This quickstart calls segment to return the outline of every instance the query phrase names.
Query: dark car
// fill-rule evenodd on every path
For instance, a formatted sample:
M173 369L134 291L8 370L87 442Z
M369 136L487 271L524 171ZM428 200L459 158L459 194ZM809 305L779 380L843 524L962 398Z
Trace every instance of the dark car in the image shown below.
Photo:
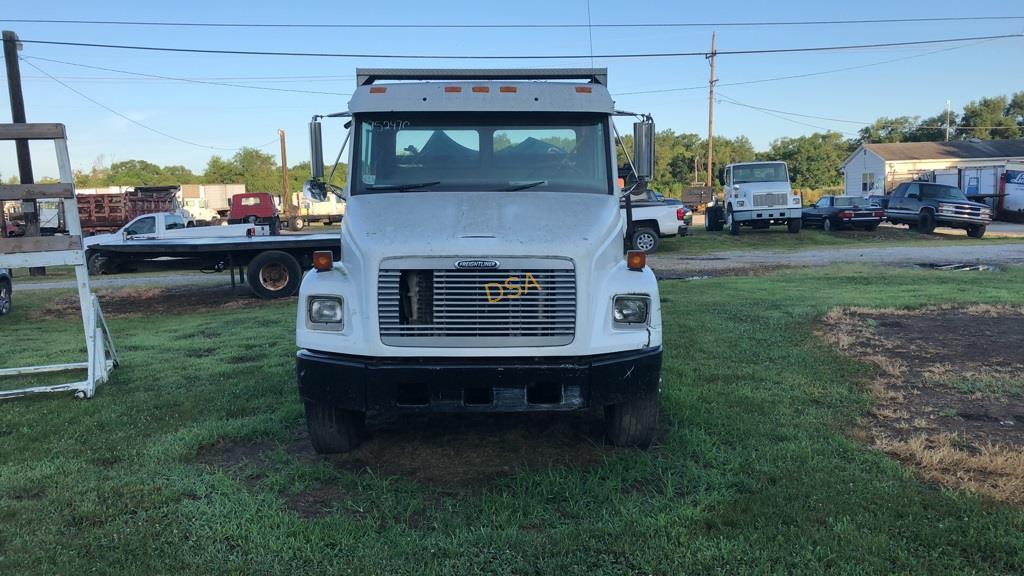
M12 291L13 289L12 282L9 270L0 267L0 316L8 314L10 312L12 304Z
M931 234L937 226L965 229L971 238L982 238L992 218L992 210L988 205L970 201L958 187L927 182L907 182L900 185L892 192L886 212L887 219L893 223L910 225L922 233Z
M870 202L867 198L856 196L822 196L816 204L803 209L802 218L804 226L819 226L826 231L836 230L845 227L857 228L874 232L885 217L885 211L879 206Z

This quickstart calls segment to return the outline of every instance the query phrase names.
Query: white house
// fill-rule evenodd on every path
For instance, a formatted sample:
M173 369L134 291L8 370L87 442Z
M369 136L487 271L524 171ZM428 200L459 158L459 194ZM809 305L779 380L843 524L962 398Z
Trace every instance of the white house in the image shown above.
M1007 139L1009 140L887 143L883 144L862 144L842 163L846 195L886 194L902 182L921 179L960 186L967 193L985 194L998 192L1000 179L1007 169L1020 171L1024 165L1024 139Z

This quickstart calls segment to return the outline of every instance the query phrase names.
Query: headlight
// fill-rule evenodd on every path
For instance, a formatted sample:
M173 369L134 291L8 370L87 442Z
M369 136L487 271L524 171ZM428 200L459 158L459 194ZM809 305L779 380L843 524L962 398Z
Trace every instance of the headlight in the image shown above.
M616 323L625 324L639 324L646 323L649 316L650 300L648 296L628 295L620 295L614 297L613 306L613 318Z
M801 204L801 197L799 196L793 196L791 203L795 205L797 205Z
M745 205L745 201L743 200L739 200L736 202L737 206L742 207Z
M338 297L313 296L308 299L308 319L312 328L328 329L333 330L342 330L344 326L344 303L342 298Z

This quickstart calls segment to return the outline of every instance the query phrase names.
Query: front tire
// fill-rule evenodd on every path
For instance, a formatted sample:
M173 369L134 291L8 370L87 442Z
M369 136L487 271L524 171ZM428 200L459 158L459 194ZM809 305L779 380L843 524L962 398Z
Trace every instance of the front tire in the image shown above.
M349 452L359 445L358 430L365 417L365 413L341 409L318 402L305 401L305 411L310 440L316 452L320 454L329 454Z
M6 315L10 313L12 306L12 288L11 283L5 280L6 281L0 281L0 316Z
M789 233L794 234L799 233L801 229L802 225L802 220L798 218L792 218L787 221L787 229Z
M87 256L87 269L89 274L96 276L103 274L106 270L108 265L109 257L97 252L95 252Z
M967 229L967 235L972 238L981 239L984 235L986 231L987 227L984 225L973 225Z
M659 399L657 391L627 402L605 406L606 437L610 443L616 446L647 448L652 442L657 429L659 406Z
M652 228L646 227L638 227L633 233L630 243L633 249L642 251L646 253L651 253L657 250L659 242L658 234Z
M740 226L739 222L735 220L732 210L728 208L726 216L726 221L725 225L728 229L730 235L737 236L740 232Z
M936 226L935 215L929 210L924 210L920 213L917 227L918 231L923 234L932 234L934 231Z
M273 299L291 296L298 290L302 274L298 261L288 253L280 251L267 251L259 254L250 262L247 268L247 280L254 293L259 297L265 299Z

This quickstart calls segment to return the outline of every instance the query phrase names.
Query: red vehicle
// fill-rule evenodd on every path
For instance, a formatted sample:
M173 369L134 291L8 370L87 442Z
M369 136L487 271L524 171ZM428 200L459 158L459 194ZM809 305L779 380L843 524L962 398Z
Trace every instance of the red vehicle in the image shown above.
M173 212L177 207L174 191L163 187L141 188L121 193L105 194L81 194L77 196L79 215L83 232L89 235L114 232L138 216L145 214L159 212Z
M272 195L265 192L234 194L230 200L229 224L248 223L266 224L270 226L271 234L276 234L280 225L280 214Z

